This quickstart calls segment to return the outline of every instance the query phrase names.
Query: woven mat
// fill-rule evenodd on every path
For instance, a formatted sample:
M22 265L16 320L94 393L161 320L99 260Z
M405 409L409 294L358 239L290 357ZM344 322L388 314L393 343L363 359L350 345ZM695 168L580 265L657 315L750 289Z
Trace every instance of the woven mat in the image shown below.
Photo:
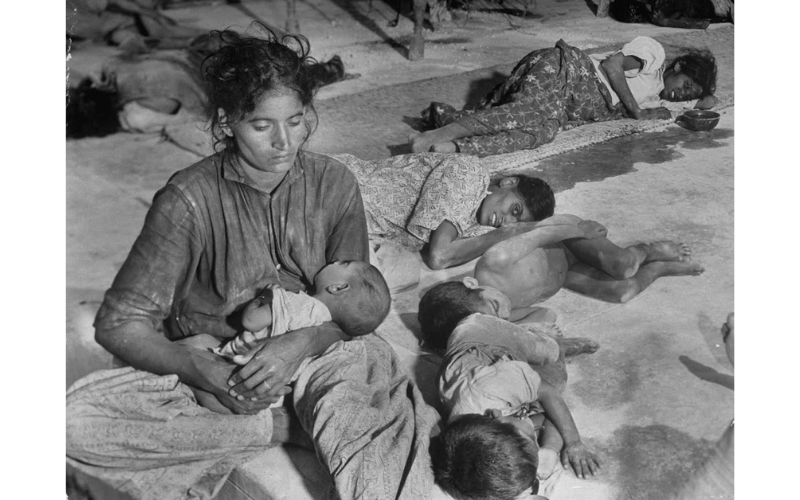
M316 103L320 124L308 145L311 150L329 154L350 153L364 159L376 159L409 152L407 138L418 125L419 112L432 101L445 102L460 108L467 103L475 101L509 73L515 62L453 75L389 86L356 94L332 98ZM494 171L522 169L541 159L618 137L663 128L672 122L659 120L640 122L629 119L587 125L559 133L554 141L535 150L518 152L490 157L485 160ZM655 37L665 48L668 60L684 48L708 48L714 53L718 63L718 79L716 96L719 100L718 110L733 105L734 46L734 30L732 26L722 26L704 31L684 31L674 34ZM613 50L620 45L616 44L585 51L591 53Z

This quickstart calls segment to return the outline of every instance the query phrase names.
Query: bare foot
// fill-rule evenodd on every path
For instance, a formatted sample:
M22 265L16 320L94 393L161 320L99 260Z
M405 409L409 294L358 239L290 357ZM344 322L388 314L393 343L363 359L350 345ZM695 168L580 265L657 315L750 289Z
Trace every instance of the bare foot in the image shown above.
M457 145L453 141L443 143L439 143L432 146L431 151L439 153L454 153L458 151Z
M551 322L541 322L531 323L523 323L519 324L531 331L540 333L548 335L553 338L557 340L563 337L563 333L559 327L555 323Z
M647 256L644 261L646 263L656 261L679 261L681 262L690 260L692 252L690 247L686 244L681 242L667 241L659 241L650 243L645 245L647 249Z
M700 263L692 261L656 261L648 264L648 266L657 266L659 276L688 276L686 275L698 276L703 273L705 269Z
M555 339L564 356L567 357L578 355L584 353L590 354L596 352L600 347L599 343L591 339L585 338L555 337Z

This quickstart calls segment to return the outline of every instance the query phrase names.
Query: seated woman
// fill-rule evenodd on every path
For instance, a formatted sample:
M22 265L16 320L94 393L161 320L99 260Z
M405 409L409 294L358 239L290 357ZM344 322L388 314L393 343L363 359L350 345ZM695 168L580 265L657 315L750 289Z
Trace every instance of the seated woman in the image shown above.
M589 55L561 40L553 48L536 50L524 57L516 66L507 80L498 85L481 100L474 109L456 110L449 105L433 102L422 116L433 130L411 135L409 139L413 151L459 152L482 156L532 149L552 141L560 129L578 126L586 123L630 117L636 119L668 119L672 116L662 101L690 101L698 98L695 108L708 109L716 105L715 91L717 70L714 56L709 52L690 52L675 59L665 66L665 51L659 42L647 37L638 37L615 52Z
M208 334L224 342L242 332L241 310L267 285L276 284L293 293L308 289L319 271L333 261L364 261L367 257L367 234L362 202L355 178L344 166L328 157L301 150L314 126L313 83L306 63L308 44L304 38L256 38L223 31L224 45L203 63L213 130L220 152L174 174L154 198L142 230L106 295L95 320L96 341L129 367L95 372L77 381L67 392L67 463L136 499L212 498L233 468L281 442L304 442L303 433L308 433L341 498L372 498L419 497L433 485L427 459L427 437L436 417L406 376L390 346L373 334L352 340L331 322L265 339L239 363L176 340ZM357 479L370 473L377 457L384 458L385 478L366 485ZM197 403L193 387L213 396L226 415ZM296 417L285 408L268 408L281 397L293 391ZM289 382L305 358L318 355L291 388Z

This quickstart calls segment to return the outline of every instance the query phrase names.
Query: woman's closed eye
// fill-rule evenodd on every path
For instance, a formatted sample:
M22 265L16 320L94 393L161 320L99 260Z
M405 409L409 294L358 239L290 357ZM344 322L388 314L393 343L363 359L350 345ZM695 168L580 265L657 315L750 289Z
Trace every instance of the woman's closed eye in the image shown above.
M258 122L260 123L253 124L253 129L260 132L263 131L269 130L272 126L272 124L268 122Z
M520 205L514 205L511 212L512 216L517 217L521 216L522 210Z

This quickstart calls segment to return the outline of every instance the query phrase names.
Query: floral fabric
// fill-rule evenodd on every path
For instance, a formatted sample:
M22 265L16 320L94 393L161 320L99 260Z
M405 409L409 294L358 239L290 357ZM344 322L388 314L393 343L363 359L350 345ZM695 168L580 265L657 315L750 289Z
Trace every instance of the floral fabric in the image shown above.
M446 219L456 227L460 239L487 233L492 227L478 225L477 212L488 191L490 177L481 160L475 156L438 153L420 153L403 155L380 160L365 161L348 154L332 156L350 168L355 175L362 195L370 238L384 238L418 251L429 240L431 233Z

